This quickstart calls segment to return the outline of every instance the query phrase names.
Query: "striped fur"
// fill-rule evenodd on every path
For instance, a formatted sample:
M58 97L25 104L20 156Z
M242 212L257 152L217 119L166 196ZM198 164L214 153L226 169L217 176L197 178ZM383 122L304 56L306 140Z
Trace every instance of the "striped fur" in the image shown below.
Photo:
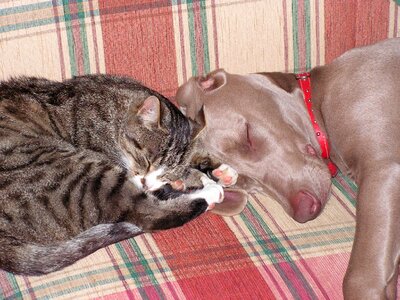
M24 77L0 83L0 254L0 268L16 273L31 274L47 273L66 266L104 246L144 232L181 226L206 210L207 204L204 199L191 200L182 192L151 193L138 188L130 179L136 175L144 175L150 170L163 168L162 181L175 180L186 176L194 147L191 141L192 128L186 118L164 97L132 80L125 78L101 75L77 77L61 83L35 78ZM137 113L147 97L155 95L160 101L161 116L156 126L151 126L143 121Z

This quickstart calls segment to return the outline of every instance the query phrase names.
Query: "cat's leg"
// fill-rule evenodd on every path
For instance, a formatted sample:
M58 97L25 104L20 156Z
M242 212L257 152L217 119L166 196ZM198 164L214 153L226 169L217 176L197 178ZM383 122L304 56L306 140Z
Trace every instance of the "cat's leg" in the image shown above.
M220 161L203 150L201 150L193 156L191 166L207 174L212 179L220 185L224 187L224 200L220 203L213 205L211 212L225 216L231 216L240 213L246 205L249 198L249 195L247 191L247 181L245 176L239 176L237 171L228 165L220 162Z
M166 229L181 226L190 221L214 206L216 203L220 203L223 199L224 192L222 187L214 182L204 178L203 181L203 188L190 191L179 191L175 190L168 184L164 186L159 190L151 192L146 192L146 198L137 203L133 212L133 217L132 222L145 231L152 231Z

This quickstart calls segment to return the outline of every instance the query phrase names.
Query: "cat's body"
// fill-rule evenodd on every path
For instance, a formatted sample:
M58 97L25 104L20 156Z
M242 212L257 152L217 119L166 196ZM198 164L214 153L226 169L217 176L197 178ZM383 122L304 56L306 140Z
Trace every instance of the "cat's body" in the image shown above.
M34 78L18 78L0 84L0 268L16 273L27 274L39 274L51 272L68 265L102 247L143 232L170 228L182 225L205 211L208 205L201 193L187 194L169 189L167 185L155 192L164 182L171 182L187 175L193 148L192 137L193 129L186 118L170 103L160 95L130 79L101 75L93 75L74 78L63 83ZM215 189L210 193L215 195Z

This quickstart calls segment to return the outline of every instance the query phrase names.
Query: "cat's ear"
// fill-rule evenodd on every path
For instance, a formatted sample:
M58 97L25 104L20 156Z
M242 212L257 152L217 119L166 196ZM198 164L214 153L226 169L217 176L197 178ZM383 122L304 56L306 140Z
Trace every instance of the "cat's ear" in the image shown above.
M137 116L142 120L145 125L159 125L160 123L160 113L161 115L160 103L159 99L155 96L152 95L145 99L143 103L139 109L137 113Z

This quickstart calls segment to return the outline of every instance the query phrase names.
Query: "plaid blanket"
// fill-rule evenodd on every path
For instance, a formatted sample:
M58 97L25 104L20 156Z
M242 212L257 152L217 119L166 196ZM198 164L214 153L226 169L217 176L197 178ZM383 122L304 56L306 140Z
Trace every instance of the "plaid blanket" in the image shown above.
M222 67L233 73L245 73L262 71L301 71L329 62L348 49L391 37L400 36L399 8L393 0L347 1L326 0L192 0L109 0L105 1L93 0L0 0L0 78L4 79L21 74L41 76L59 80L82 74L103 72L133 76L149 86L172 98L178 86L192 76ZM0 299L342 299L341 284L348 261L354 235L356 186L340 173L334 180L331 198L321 216L315 220L304 224L298 224L288 217L274 200L264 195L254 194L244 212L239 215L225 218L207 213L181 228L152 234L145 234L102 249L66 269L41 277L16 276L0 270Z

